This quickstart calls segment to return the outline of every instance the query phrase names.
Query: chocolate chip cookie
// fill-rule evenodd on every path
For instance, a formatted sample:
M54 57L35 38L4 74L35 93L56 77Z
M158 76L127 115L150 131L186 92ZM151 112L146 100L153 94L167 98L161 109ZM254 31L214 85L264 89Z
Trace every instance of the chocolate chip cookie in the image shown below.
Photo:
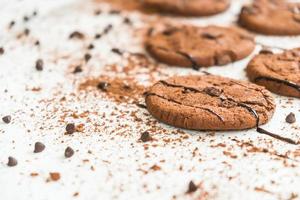
M224 65L245 58L253 51L255 46L253 37L243 30L233 27L229 28L214 26L201 27L189 26L184 26L180 27L170 27L162 31L150 35L146 41L146 47L149 53L157 60L167 64L185 67L191 67L195 69L217 65Z
M252 31L264 34L271 35L296 35L300 34L300 3L291 3L284 0L256 0L250 5L244 6L239 17L239 23L246 28Z
M274 54L271 52L263 52L253 58L250 62L247 67L247 74L251 81L257 84L265 86L269 90L275 93L282 95L296 97L300 98L300 48L289 50L279 54Z
M187 16L208 16L220 13L224 11L228 8L230 4L229 0L142 0L142 4L144 7L157 9L158 10L164 12L172 13Z
M267 122L272 117L275 107L274 101L269 91L258 85L250 83L212 75L204 75L202 76L185 76L173 77L163 81L160 81L153 85L146 94L146 102L148 111L157 119L167 124L177 127L195 130L241 130L256 127Z

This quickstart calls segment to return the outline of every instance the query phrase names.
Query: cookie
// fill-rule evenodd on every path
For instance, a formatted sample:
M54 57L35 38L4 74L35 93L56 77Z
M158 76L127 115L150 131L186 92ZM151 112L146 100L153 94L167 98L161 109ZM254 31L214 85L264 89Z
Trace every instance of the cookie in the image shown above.
M285 0L255 0L253 4L249 5L243 7L239 17L239 23L244 27L252 31L268 35L300 35L300 3L290 3Z
M187 16L208 16L217 14L222 12L228 9L230 5L230 4L229 0L176 0L142 0L142 4L144 7L156 9L160 11L170 13Z
M253 51L255 46L253 37L243 30L233 27L229 28L214 26L201 27L189 26L183 26L181 27L170 27L164 30L150 35L146 41L146 47L149 53L156 59L161 62L171 65L186 67L191 67L195 69L217 65L224 65L245 58Z
M163 81L160 81L153 85L146 94L145 98L148 111L158 120L170 125L181 128L196 130L241 130L256 127L267 122L272 117L275 107L274 101L270 92L258 85L250 83L212 75L194 76L183 76L173 77Z
M300 98L300 48L289 50L279 54L274 54L271 52L267 52L263 51L258 55L253 58L250 62L247 67L247 74L250 80L254 83L265 86L269 90L275 93L286 96L296 97Z

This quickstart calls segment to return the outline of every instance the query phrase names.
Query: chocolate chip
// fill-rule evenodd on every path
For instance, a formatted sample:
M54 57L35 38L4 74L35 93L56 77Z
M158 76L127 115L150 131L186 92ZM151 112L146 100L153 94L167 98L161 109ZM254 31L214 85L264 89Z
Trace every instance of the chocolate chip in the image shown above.
M9 115L5 116L2 118L3 122L7 124L11 122L11 117L12 116Z
M267 48L264 48L260 50L259 54L273 54L272 50L271 50Z
M95 39L98 39L102 37L102 35L98 33L96 34L95 35Z
M89 46L87 47L90 51L90 49L94 49L94 45L93 44L89 44Z
M203 33L202 32L201 37L208 39L213 40L217 39L217 36L210 33Z
M132 89L131 88L131 86L126 83L123 84L123 89L128 90Z
M15 25L15 21L11 21L9 24L9 28L11 28Z
M103 12L100 10L95 10L94 14L96 15L96 16L101 14Z
M113 10L109 11L109 13L114 15L115 14L120 14L121 11L117 10Z
M116 48L112 48L111 50L114 54L115 53L119 55L123 55L123 53L120 49Z
M33 16L37 16L38 12L35 10L32 14Z
M36 46L40 46L40 41L38 40L33 44Z
M91 54L87 53L84 55L84 59L86 63L87 62L92 58Z
M85 35L82 33L78 31L76 31L72 32L69 36L69 39L84 39Z
M287 115L286 120L286 122L291 124L296 122L296 118L294 113L291 112L291 113Z
M168 36L169 36L178 31L178 29L176 28L172 28L174 27L167 29L162 32L163 35Z
M30 18L28 16L24 16L23 19L24 23L25 22L29 21Z
M73 156L74 154L74 150L70 147L68 147L65 149L65 153L64 154L66 158L69 158Z
M123 21L123 23L131 25L132 23L133 22L129 19L131 18L125 17Z
M188 189L186 193L189 193L187 194L195 192L198 188L193 181L190 181L188 187Z
M78 73L82 72L82 68L79 64L78 66L76 66L73 72L74 73Z
M36 142L34 148L34 153L40 153L40 152L44 151L45 147L45 145L44 144L40 142Z
M12 167L17 165L18 164L17 160L13 157L9 156L11 157L8 157L8 161L7 166Z
M98 83L97 88L105 92L107 91L107 88L111 85L109 83L102 81Z
M30 30L27 28L24 29L24 33L27 37L30 33Z
M219 97L222 93L222 91L216 88L212 87L206 87L204 90L204 92L212 96Z
M66 133L68 134L72 134L76 131L76 127L74 123L70 123L66 125Z
M147 142L152 140L152 138L149 133L150 132L146 131L142 133L140 139L142 142Z
M103 31L103 34L107 34L113 27L110 23L109 25L107 25Z
M136 105L140 108L147 109L147 106L144 104L137 103Z
M43 69L43 67L44 63L42 59L38 59L36 62L35 68L37 69L35 70L42 71Z
M0 47L0 55L3 55L5 51L3 47Z

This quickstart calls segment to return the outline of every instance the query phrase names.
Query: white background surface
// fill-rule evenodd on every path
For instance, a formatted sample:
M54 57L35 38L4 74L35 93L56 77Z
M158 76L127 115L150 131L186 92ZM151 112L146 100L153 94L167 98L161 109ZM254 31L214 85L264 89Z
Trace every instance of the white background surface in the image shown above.
M144 149L143 144L137 141L142 131L148 128L145 123L135 124L129 114L125 114L120 122L111 113L116 104L92 92L78 94L78 84L87 77L105 74L103 66L110 63L122 63L122 59L109 51L114 46L134 52L143 52L143 47L139 38L135 37L133 29L138 29L144 26L139 13L123 13L131 18L134 23L134 28L123 25L121 16L107 14L108 6L87 1L47 0L0 0L0 46L5 47L5 54L0 57L0 116L11 114L13 123L8 124L0 123L0 200L23 199L33 200L60 199L170 199L175 195L180 199L195 199L200 198L203 192L199 191L192 195L185 195L189 180L202 184L203 190L210 194L204 199L288 199L294 194L300 198L300 148L257 133L253 130L212 134L183 130L190 137L179 142L165 143L163 139L177 139L184 136L171 132L177 129L158 123L158 131L148 150ZM264 128L293 139L299 141L300 103L299 99L287 98L276 96L277 108L273 118ZM82 50L85 43L68 41L69 34L75 30L81 30L88 35L88 40L109 24L113 24L115 28L109 35L96 42L96 47L93 51L93 58L79 75L72 75L69 66L83 56ZM243 1L234 0L231 9L223 14L214 17L199 19L176 19L187 23L228 25L233 23ZM211 67L208 72L234 78L246 80L244 69L250 58L224 67ZM274 37L256 36L258 43L285 48L297 47L300 43L300 37ZM266 153L250 153L244 158L245 149L239 147L233 138L253 144L259 147L286 154L294 160L285 160ZM63 134L67 122L86 123L85 132L67 136ZM156 121L149 116L143 115L148 111L124 104L116 106L121 110L130 111L137 110L137 115L144 121ZM190 69L172 68L161 65L161 71L169 75L199 73ZM95 113L81 119L68 118L64 121L58 122L64 114L79 113L87 110ZM33 154L33 145L37 140L46 144L46 150L39 154ZM285 124L285 116L291 111L296 114L298 121L295 125ZM37 58L44 58L46 68L41 72L35 71L34 64ZM134 77L141 82L148 84L147 68L140 68L140 72L146 72ZM71 146L76 152L72 158L66 160L62 154L67 146ZM16 36L26 27L30 28L31 32L29 38L17 40ZM56 182L46 182L50 172L59 172L62 178ZM6 166L8 156L15 156L18 161L18 166L10 168ZM39 15L26 23L22 22L23 15L30 15L34 10L38 10ZM147 170L156 163L162 169L144 174L141 170ZM96 17L92 14L97 7L104 10L100 16ZM17 23L11 31L7 30L7 25L13 19ZM233 159L222 153L228 150L239 158ZM33 44L38 37L42 46L38 49ZM53 62L60 55L68 55L68 58ZM211 147L219 143L225 143L226 147ZM35 87L41 87L41 92L30 91ZM59 101L63 96L68 100L61 105ZM199 148L196 157L192 156L194 148ZM263 188L268 192L256 191L254 187ZM39 173L37 177L29 176L32 172ZM128 127L117 130L122 124ZM262 47L257 44L256 53ZM103 121L110 127L103 127ZM99 125L98 130L94 129L95 124ZM78 196L72 197L78 191ZM75 93L76 97L70 94Z

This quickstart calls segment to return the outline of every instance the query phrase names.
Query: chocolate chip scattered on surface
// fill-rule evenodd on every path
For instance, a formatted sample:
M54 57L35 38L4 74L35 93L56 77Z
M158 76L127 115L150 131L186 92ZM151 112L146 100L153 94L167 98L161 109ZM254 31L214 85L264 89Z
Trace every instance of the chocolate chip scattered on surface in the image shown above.
M11 116L9 115L5 116L2 118L2 120L3 122L7 124L11 122Z
M13 157L9 156L11 157L8 157L8 161L7 166L12 167L16 166L18 163L17 159Z
M286 122L291 124L296 122L296 118L294 112L293 114L292 112L288 114L286 118Z
M188 190L186 192L187 194L194 193L196 190L197 192L198 187L196 185L193 181L190 181L188 186Z
M68 147L65 149L65 153L64 154L66 158L69 158L73 156L74 154L74 150L70 147Z
M44 144L40 142L36 142L34 146L34 153L39 153L43 151L44 151L45 147L45 145Z
M36 62L35 67L37 71L42 71L44 67L44 63L42 59L38 59Z
M65 129L67 134L72 134L76 131L76 127L74 123L69 123L67 124Z

